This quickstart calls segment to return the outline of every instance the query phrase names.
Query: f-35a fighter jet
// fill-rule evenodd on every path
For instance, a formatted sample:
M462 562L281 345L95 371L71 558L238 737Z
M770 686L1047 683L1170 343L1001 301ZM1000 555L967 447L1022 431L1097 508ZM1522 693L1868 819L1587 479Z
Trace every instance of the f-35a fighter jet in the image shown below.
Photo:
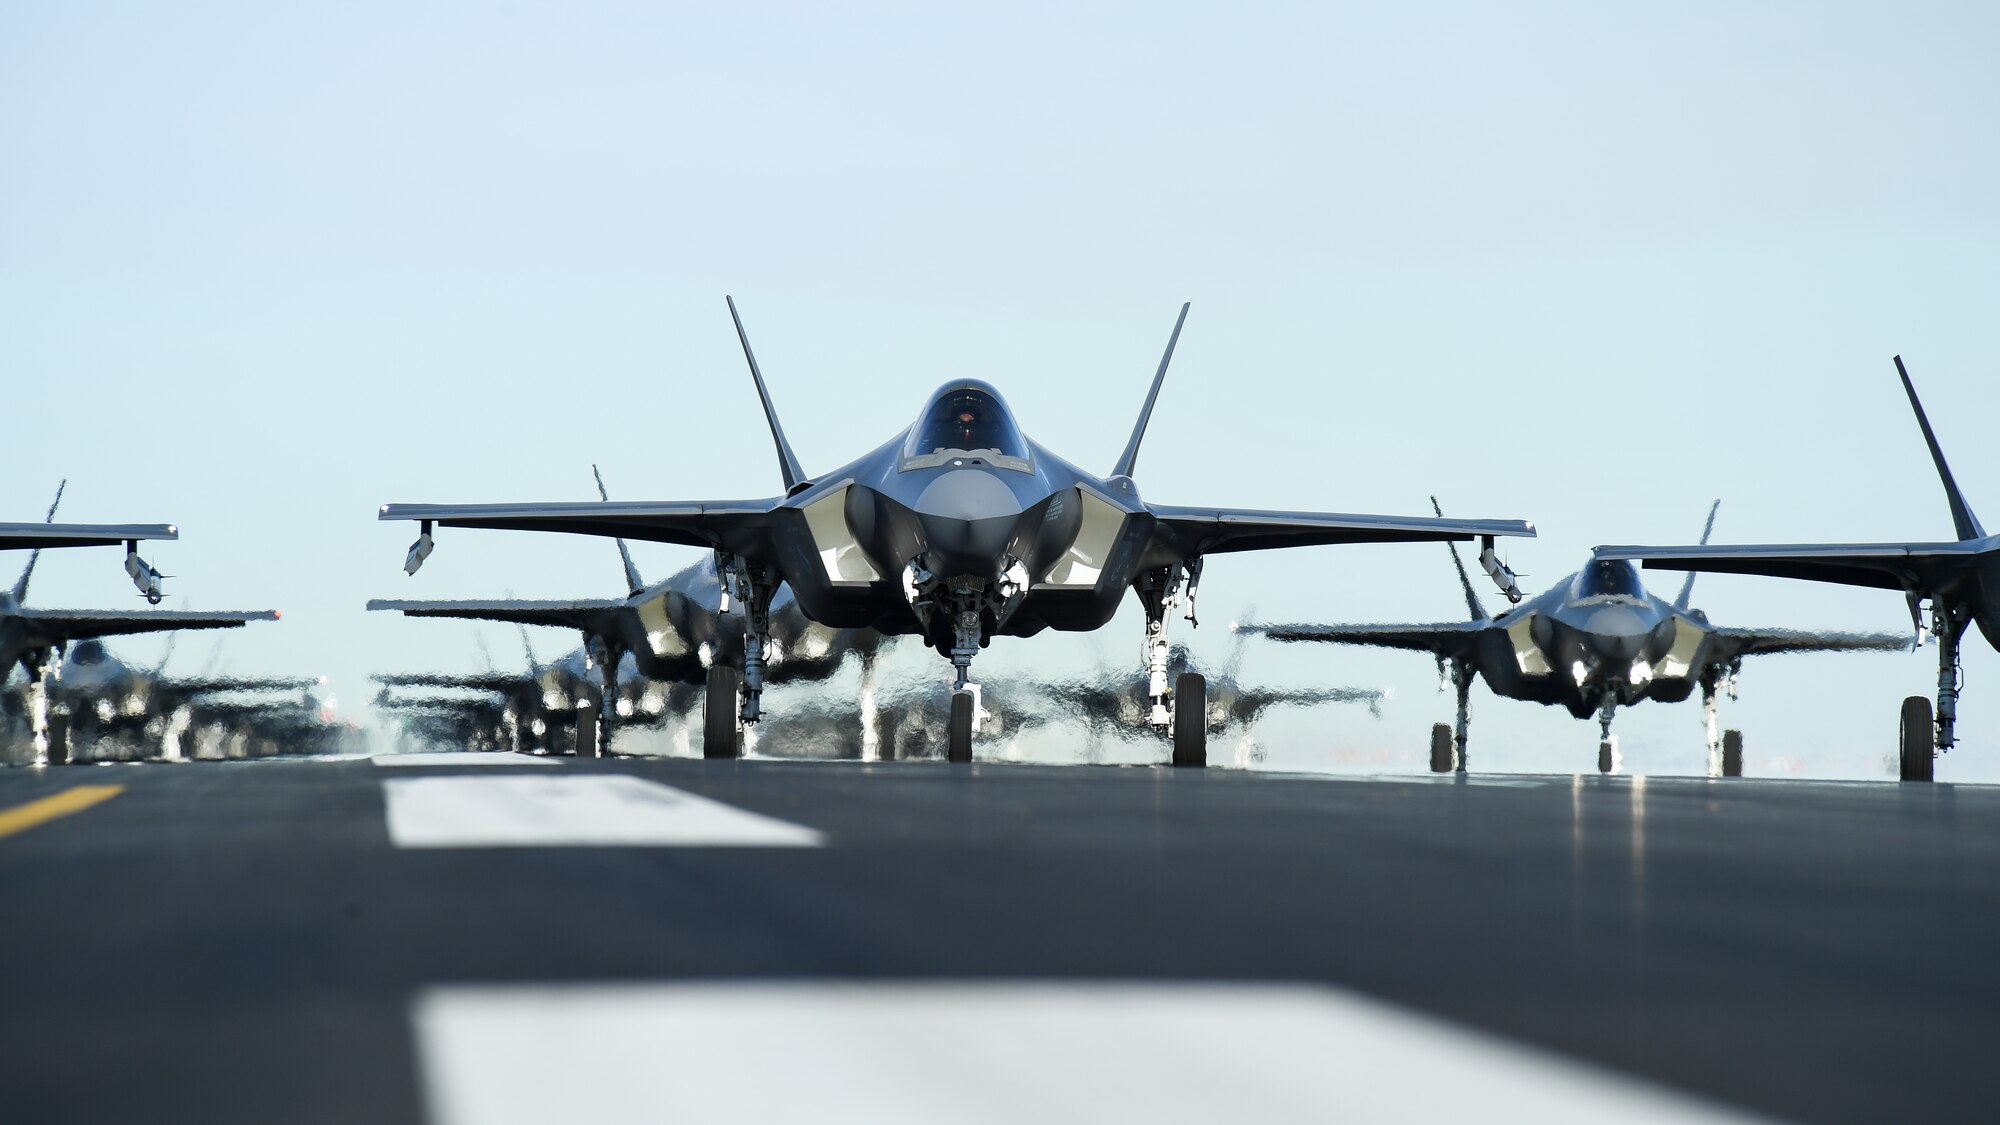
M629 593L625 599L455 601L370 600L368 610L403 612L407 616L492 621L575 629L582 634L585 655L601 683L599 701L613 699L617 669L629 654L644 677L665 683L700 684L714 665L743 668L744 624L739 615L722 613L722 586L713 560L705 559L652 586L645 583L623 539L617 540ZM870 629L829 629L805 618L787 588L779 590L770 603L770 649L763 662L770 681L827 678L851 655L870 660L883 637ZM581 734L576 751L585 756L609 755L615 712L600 702L594 712L580 711ZM599 498L608 500L598 473Z
M1733 690L1743 657L1755 654L1829 650L1896 649L1908 646L1901 634L1859 635L1718 627L1691 606L1692 574L1672 603L1646 592L1632 563L1599 558L1543 593L1494 617L1485 611L1455 550L1451 549L1471 618L1464 622L1422 625L1260 625L1243 627L1281 641L1314 641L1430 651L1457 690L1456 727L1433 726L1430 767L1437 772L1466 769L1470 686L1476 673L1498 696L1566 707L1577 719L1596 714L1600 724L1599 770L1613 772L1617 755L1610 731L1616 708L1649 699L1679 703L1701 689L1711 775L1740 776L1743 745L1738 731L1717 738L1717 694ZM1705 543L1716 516L1712 506L1702 538Z
M1919 643L1925 631L1924 610L1928 602L1930 635L1938 641L1939 677L1934 721L1930 701L1918 695L1903 700L1899 741L1900 773L1903 780L1931 781L1937 754L1954 746L1956 706L1960 685L1960 642L1968 626L1976 622L1989 643L2000 649L2000 537L1985 533L1954 479L1901 358L1893 361L1945 490L1958 540L1902 543L1693 546L1606 546L1597 548L1596 557L1609 560L1638 559L1648 568L1769 575L1899 591L1904 594Z
M921 635L955 670L947 757L970 762L978 706L971 661L995 636L1028 636L1046 629L1095 630L1109 621L1130 589L1145 607L1149 725L1172 734L1175 764L1206 764L1203 683L1190 672L1169 689L1167 617L1186 598L1190 617L1204 559L1218 553L1320 544L1484 539L1489 559L1496 536L1532 536L1527 522L1265 511L1149 504L1141 499L1133 478L1139 446L1187 313L1184 305L1130 440L1107 476L1086 472L1025 437L996 387L974 379L948 382L929 398L913 423L849 464L813 477L804 472L784 435L732 300L729 307L778 452L785 494L764 500L709 502L459 505L390 504L381 519L422 521L405 567L412 574L434 548L433 528L455 526L588 534L712 547L726 597L741 605L746 628L740 691L735 669L717 664L708 669L704 753L735 756L738 724L760 718L773 598L788 585L806 617L827 626Z
M162 575L136 555L137 539L177 539L177 529L168 525L61 525L52 522L64 489L60 484L44 523L39 525L0 525L0 546L32 545L36 547L12 589L0 591L0 679L18 663L36 689L35 721L37 744L46 748L47 698L58 661L71 643L88 639L174 630L239 627L250 620L274 620L277 612L143 612L47 609L25 605L29 584L43 546L78 546L126 543L126 569L149 602L158 604Z

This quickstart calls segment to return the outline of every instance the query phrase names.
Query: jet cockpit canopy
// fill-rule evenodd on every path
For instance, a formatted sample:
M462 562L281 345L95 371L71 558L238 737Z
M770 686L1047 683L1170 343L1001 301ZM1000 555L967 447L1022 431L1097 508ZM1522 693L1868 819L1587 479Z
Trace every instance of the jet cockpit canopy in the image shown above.
M1637 567L1628 560L1600 559L1593 561L1576 575L1571 587L1571 600L1602 597L1617 597L1643 600L1646 595Z
M934 394L909 432L900 467L904 470L935 467L973 456L999 467L1025 472L1032 471L1030 448L997 390L983 381L965 380L948 384Z

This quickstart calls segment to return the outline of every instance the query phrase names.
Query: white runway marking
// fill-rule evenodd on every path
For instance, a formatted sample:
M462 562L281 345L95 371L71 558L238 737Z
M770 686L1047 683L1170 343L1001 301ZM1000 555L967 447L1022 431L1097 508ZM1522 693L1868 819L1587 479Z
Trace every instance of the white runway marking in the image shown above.
M1190 984L741 984L439 987L419 995L411 1014L432 1125L493 1125L570 1120L596 1123L794 1121L870 1123L1340 1121L1606 1122L1641 1123L1750 1121L1747 1115L1334 988L1317 986ZM576 1044L577 1050L540 1053L534 1066L519 1065L522 1043Z
M623 775L552 776L524 775L432 777L384 780L389 835L396 846L406 848L541 846L817 846L823 837L815 830L739 809L645 779Z
M387 766L513 766L526 765L553 766L558 764L555 759L511 752L491 752L457 751L453 752L417 752L377 755L372 758L376 765Z

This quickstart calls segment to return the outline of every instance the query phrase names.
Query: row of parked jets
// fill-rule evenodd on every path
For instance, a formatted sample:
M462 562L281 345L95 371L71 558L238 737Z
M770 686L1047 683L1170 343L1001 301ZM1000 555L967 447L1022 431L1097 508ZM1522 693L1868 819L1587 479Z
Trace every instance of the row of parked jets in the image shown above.
M532 665L518 704L493 705L517 731L531 726L532 697L596 695L595 721L577 723L578 753L608 753L613 717L634 707L700 710L703 756L733 759L765 715L764 689L787 680L825 680L851 658L862 661L865 680L890 637L915 636L952 664L943 739L947 761L966 763L995 718L970 667L995 637L1101 629L1131 592L1145 610L1144 662L1130 694L1135 725L1164 737L1174 766L1206 766L1209 734L1244 702L1232 675L1220 700L1167 634L1176 610L1196 624L1196 596L1208 555L1343 543L1444 542L1450 546L1469 613L1463 621L1411 625L1239 624L1241 631L1281 641L1372 645L1429 652L1457 694L1456 723L1432 728L1431 769L1466 770L1470 683L1478 676L1499 696L1561 706L1600 723L1599 769L1615 769L1615 709L1649 699L1675 703L1701 692L1712 774L1741 773L1741 735L1717 730L1717 695L1732 692L1743 658L1757 653L1901 649L1933 637L1939 652L1938 697L1903 700L1898 755L1904 780L1930 781L1937 755L1953 746L1962 636L1973 621L2000 648L2000 538L1986 536L1957 486L1900 356L1894 362L1945 489L1958 538L1952 542L1710 546L1715 510L1696 546L1599 546L1582 569L1531 598L1496 552L1497 539L1535 535L1527 521L1430 516L1391 516L1174 506L1142 501L1134 476L1142 440L1189 310L1183 304L1129 441L1108 474L1094 475L1025 436L996 387L975 379L950 382L931 395L913 423L844 466L809 476L790 447L733 299L727 305L774 443L783 493L753 500L611 502L599 476L597 502L383 505L378 516L421 525L404 567L414 576L434 551L437 528L459 527L602 536L618 542L628 588L625 598L566 601L370 601L370 610L568 628L585 639L567 689ZM1771 575L1897 590L1905 595L1917 636L1719 627L1690 603L1695 575L1705 571ZM23 608L26 573L0 616L5 655L37 676L68 640L126 632L238 625L266 614L60 614ZM127 570L148 600L158 602L160 575L136 555L139 540L175 537L171 525L59 525L0 525L0 548L124 544ZM626 541L695 545L710 555L656 585L643 583ZM1496 615L1485 609L1455 544L1477 541L1479 565L1510 605ZM1647 592L1635 564L1690 572L1673 601ZM386 687L481 686L464 678L389 677ZM660 689L636 702L618 696L621 670Z

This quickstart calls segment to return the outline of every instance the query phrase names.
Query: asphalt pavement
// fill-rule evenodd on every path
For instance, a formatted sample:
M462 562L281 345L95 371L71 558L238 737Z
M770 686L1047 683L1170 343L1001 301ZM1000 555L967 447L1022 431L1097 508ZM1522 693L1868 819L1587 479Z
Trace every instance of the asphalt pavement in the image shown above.
M445 757L0 770L0 884L10 951L0 962L0 1081L9 1121L452 1122L540 1116L644 1120L675 1099L707 1098L690 1118L751 1119L776 1112L779 1076L816 1083L824 1119L909 1119L953 1096L999 1120L1060 1100L1080 1119L1149 1103L1129 1077L1158 1064L1165 1118L1211 1116L1200 1099L1283 1093L1302 1120L1365 1094L1424 1118L1434 1096L1563 1097L1602 1079L1607 1097L1657 1096L1677 1111L1829 1122L2000 1120L2000 876L2000 789L1941 785L1567 776L1345 778L1149 768ZM878 1071L924 1078L894 1089L911 1104L856 1101ZM577 1102L575 1088L624 1091L622 1106ZM1128 1095L1102 1104L1093 1077L1117 1074ZM983 1077L948 1069L999 1052Z

